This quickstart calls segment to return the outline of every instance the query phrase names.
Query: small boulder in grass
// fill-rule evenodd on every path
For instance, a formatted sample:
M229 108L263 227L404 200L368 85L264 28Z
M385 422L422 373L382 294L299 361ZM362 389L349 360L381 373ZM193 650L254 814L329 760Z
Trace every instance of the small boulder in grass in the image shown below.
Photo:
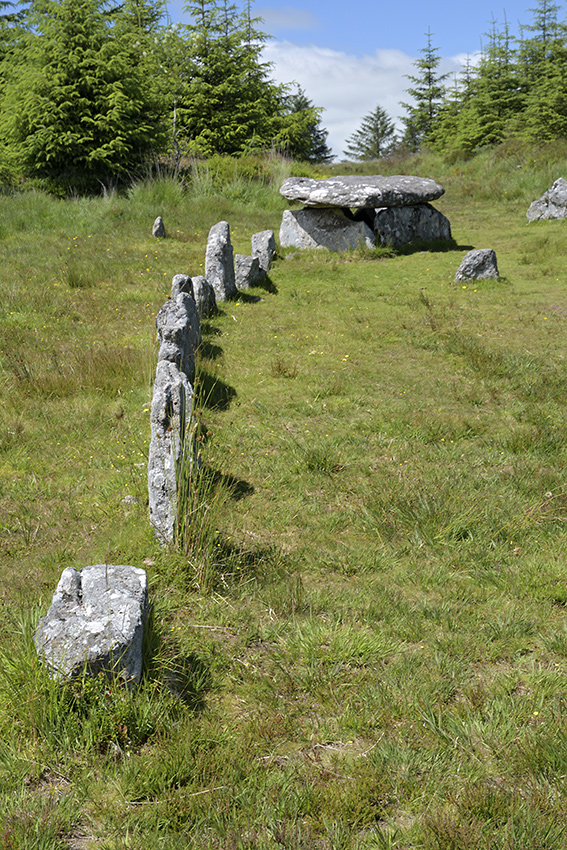
M455 275L454 282L494 278L499 277L496 255L494 249L476 249L467 253L463 259Z
M144 629L148 613L147 580L145 570L131 566L100 564L86 567L79 571L70 567L63 570L47 615L40 620L34 636L38 656L46 663L52 677L71 679L84 673L95 676L99 673L118 676L130 685L139 683L142 675Z
M162 217L158 216L155 220L153 224L152 230L152 234L154 238L165 238L166 234L164 223Z

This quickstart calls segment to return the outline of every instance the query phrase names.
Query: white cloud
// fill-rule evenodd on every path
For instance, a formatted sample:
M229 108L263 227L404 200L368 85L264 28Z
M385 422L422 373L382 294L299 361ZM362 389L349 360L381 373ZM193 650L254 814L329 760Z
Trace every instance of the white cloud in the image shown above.
M356 56L327 48L297 45L287 41L277 41L265 44L264 59L273 64L272 77L278 82L298 82L314 105L326 108L322 118L322 124L329 132L328 143L339 160L342 156L346 139L359 128L362 118L379 105L387 111L390 116L398 121L404 110L399 101L410 99L405 90L410 84L405 75L415 73L414 58L401 51L392 49L380 49L371 55ZM465 57L459 56L442 61L438 72L454 74L462 69Z
M254 15L262 18L268 32L273 33L281 29L315 29L320 26L320 22L318 18L310 12L289 6L285 6L278 9L267 7L261 7L254 10Z

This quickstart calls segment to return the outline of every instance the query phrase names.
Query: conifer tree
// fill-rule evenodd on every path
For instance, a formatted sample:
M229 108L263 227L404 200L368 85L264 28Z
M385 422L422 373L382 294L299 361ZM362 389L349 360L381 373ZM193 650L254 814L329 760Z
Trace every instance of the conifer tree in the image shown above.
M355 160L375 160L389 153L395 143L395 127L394 123L385 110L379 104L374 110L363 118L360 128L346 140L345 156Z
M298 85L295 91L283 95L282 100L283 109L281 115L281 125L273 141L274 145L292 158L302 161L314 163L330 162L334 157L327 143L328 131L321 126L321 108L315 107L302 88Z
M146 85L144 67L136 60L134 44L127 27L115 26L99 0L33 0L29 15L30 27L22 39L10 64L0 118L0 129L5 150L15 167L25 176L40 178L59 191L92 191L102 184L115 183L135 172L163 143L163 130L159 106Z
M432 44L432 33L428 29L426 47L420 50L421 56L413 63L420 73L406 76L413 85L405 91L413 98L413 103L402 103L408 114L402 120L406 127L402 142L411 150L416 151L426 142L432 131L443 102L445 91L444 81L448 75L437 73L441 60L438 50Z

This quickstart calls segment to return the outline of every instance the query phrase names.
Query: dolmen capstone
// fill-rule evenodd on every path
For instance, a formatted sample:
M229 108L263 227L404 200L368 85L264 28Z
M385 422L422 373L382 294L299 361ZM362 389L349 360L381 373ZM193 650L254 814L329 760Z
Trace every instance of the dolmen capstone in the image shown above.
M540 220L562 219L567 217L567 181L562 178L558 178L552 185L550 189L545 192L543 196L531 204L526 214L529 222Z
M284 247L307 248L324 247L337 251L363 244L374 248L378 242L383 247L396 247L418 239L425 242L451 238L450 222L428 202L444 195L444 188L431 179L404 175L389 177L375 176L340 176L319 180L308 178L287 178L279 191L286 199L303 203L305 209L284 211L280 233L280 244Z
M125 565L99 564L85 567L79 571L69 566L62 572L47 615L40 620L34 636L38 656L45 662L52 677L69 679L84 674L95 676L99 673L118 676L129 684L139 683L142 676L144 628L148 612L147 579L143 569Z
M200 320L193 294L193 282L188 275L176 275L172 282L172 296L160 309L156 321L159 350L150 413L151 436L148 457L148 490L150 522L159 541L165 545L173 544L176 536L178 504L178 484L183 471L193 460L193 442L186 438L191 420L195 363L195 351L201 340Z
M499 278L496 254L493 249L475 249L466 254L457 270L454 278L454 282L475 280L493 278Z

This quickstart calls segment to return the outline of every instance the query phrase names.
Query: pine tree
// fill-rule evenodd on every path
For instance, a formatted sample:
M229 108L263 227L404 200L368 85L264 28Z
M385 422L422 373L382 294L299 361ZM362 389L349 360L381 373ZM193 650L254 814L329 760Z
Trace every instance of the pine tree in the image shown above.
M345 156L355 160L373 160L378 159L391 151L395 141L395 127L394 123L382 107L377 106L374 110L363 118L360 128L346 140Z
M432 44L432 34L428 29L426 46L419 51L423 55L412 64L418 69L419 74L406 76L413 85L405 91L413 98L413 103L402 103L408 114L402 120L406 127L403 139L404 144L411 150L416 151L426 142L433 129L444 99L445 89L443 83L448 74L438 74L438 69L441 59L436 48Z
M267 37L257 26L258 20L252 17L250 2L242 14L226 0L195 0L186 6L194 21L188 28L189 73L178 102L179 129L189 153L205 157L215 153L238 154L247 149L265 146L276 131L274 118L280 115L282 90L269 80L270 65L261 61L262 46Z
M297 160L314 163L324 163L333 160L333 155L327 143L328 131L321 126L321 108L315 107L302 88L298 85L296 90L282 96L281 126L273 140L273 144L289 156Z
M40 178L59 191L92 191L102 184L115 183L137 171L154 152L162 147L164 139L159 106L152 97L145 82L146 67L142 64L129 30L110 18L100 0L34 0L29 14L30 26L10 62L0 122L5 148L13 163L25 176Z

